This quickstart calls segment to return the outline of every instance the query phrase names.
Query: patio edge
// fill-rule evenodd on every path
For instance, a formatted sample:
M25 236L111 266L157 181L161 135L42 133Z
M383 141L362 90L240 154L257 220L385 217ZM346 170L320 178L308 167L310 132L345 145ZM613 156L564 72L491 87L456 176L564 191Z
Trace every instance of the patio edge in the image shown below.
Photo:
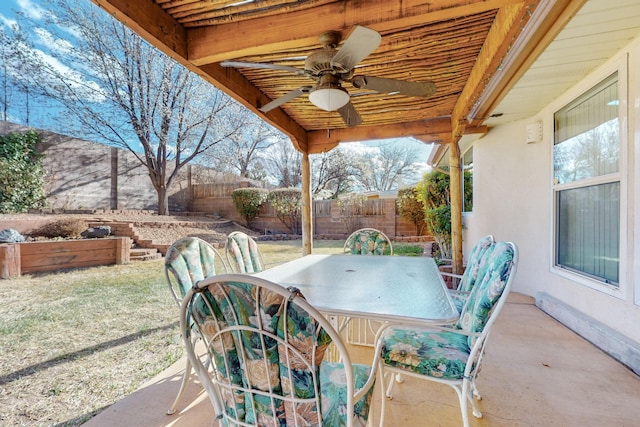
M535 305L543 311L606 353L613 358L632 370L635 374L640 376L640 344L623 335L606 325L589 316L560 300L544 292L536 293Z

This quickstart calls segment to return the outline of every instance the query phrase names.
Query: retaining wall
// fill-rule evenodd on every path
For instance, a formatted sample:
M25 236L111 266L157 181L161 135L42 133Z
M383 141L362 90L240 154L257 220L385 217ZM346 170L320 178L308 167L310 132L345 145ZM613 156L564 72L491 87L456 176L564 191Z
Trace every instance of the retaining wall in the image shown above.
M130 255L131 239L124 237L116 238L49 241L0 244L0 279L17 277L23 274L57 271L66 269L129 263Z

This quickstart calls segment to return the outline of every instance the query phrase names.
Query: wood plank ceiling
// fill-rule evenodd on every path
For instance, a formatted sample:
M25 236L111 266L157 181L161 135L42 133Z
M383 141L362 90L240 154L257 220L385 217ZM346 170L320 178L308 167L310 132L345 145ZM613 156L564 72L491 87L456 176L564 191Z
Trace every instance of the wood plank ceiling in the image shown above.
M551 33L557 32L584 0L312 0L92 0L160 49L202 76L289 136L299 150L309 153L317 153L332 148L340 142L411 136L427 142L447 143L458 138L465 132L485 132L483 121L508 90ZM430 98L413 97L374 92L345 83L353 105L364 121L359 126L347 127L336 111L328 112L316 108L304 94L264 114L258 108L294 89L314 84L308 77L281 70L221 67L220 62L225 60L266 63L304 68L304 58L320 48L319 35L328 30L339 31L344 41L357 24L375 30L383 37L380 46L357 65L357 74L411 81L433 81L438 89Z

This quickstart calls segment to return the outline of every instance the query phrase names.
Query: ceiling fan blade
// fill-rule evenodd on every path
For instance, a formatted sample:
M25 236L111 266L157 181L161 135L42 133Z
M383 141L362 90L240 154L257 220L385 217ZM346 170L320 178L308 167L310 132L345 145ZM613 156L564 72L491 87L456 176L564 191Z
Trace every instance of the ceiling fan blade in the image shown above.
M280 97L273 100L260 108L259 109L261 112L266 113L275 108L297 97L310 91L311 87L306 86L294 90Z
M362 118L355 109L352 103L349 102L337 110L341 116L345 124L349 127L353 127L358 125L362 123Z
M219 64L224 67L245 68L269 69L276 70L282 70L292 72L299 75L306 75L305 70L293 67L281 65L266 63L241 62L233 61L223 61Z
M356 26L344 43L331 60L331 66L340 72L348 72L356 65L370 54L377 49L381 42L381 37L379 33L369 28L361 26Z
M350 80L354 87L361 89L365 88L373 90L377 92L384 93L399 94L407 96L429 97L436 92L436 87L434 83L429 81L425 82L414 82L366 76L355 76Z

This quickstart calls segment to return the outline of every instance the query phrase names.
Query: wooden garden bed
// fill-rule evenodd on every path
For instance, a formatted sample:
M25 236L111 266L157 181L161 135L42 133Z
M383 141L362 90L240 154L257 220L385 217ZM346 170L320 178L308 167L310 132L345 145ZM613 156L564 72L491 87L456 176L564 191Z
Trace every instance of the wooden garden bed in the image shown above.
M17 277L23 274L46 272L77 268L128 263L130 258L131 239L127 237L119 237L115 238L49 241L0 244L0 279Z

